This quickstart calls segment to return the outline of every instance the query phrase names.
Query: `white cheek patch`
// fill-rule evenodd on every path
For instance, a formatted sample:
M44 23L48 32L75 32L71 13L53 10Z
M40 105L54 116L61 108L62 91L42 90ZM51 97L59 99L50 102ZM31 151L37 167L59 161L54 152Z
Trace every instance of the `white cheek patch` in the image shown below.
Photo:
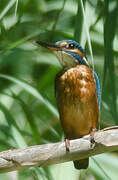
M87 65L88 64L89 65L87 60L84 56L83 58Z
M67 53L63 51L54 51L54 52L59 60L60 64L65 67L72 67L76 65L77 63L77 61L74 57Z

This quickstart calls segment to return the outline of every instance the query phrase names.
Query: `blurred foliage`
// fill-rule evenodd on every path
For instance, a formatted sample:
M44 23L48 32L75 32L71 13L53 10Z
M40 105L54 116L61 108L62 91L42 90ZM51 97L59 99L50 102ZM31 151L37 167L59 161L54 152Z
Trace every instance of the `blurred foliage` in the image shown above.
M41 47L37 47L34 40L38 39L50 42L65 39L74 39L80 42L82 46L86 49L89 61L91 63L89 49L82 11L82 6L81 1L73 0L9 0L0 0L0 151L1 151L13 148L21 148L32 145L44 143L61 141L63 138L63 133L59 121L54 92L54 82L55 76L60 69L61 68L55 56L47 50ZM101 84L102 95L101 108L100 127L102 128L114 125L118 125L118 113L117 109L118 105L118 25L118 0L87 0L83 0L86 16L86 22L88 26L93 49L95 69L99 76ZM18 172L7 173L0 175L0 179L8 180L13 178L17 180L35 180L39 179L42 180L46 179L51 180L55 179L60 180L66 179L75 180L84 179L88 180L93 179L97 180L104 179L117 179L118 156L116 151L116 153L104 154L91 158L89 169L85 171L78 171L74 169L72 162L51 166L44 168L32 168Z

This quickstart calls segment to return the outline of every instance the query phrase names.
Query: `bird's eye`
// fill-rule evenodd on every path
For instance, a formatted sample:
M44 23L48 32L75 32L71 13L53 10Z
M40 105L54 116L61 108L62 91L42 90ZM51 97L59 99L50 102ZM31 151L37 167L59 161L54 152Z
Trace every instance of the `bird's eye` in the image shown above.
M67 48L71 49L75 49L73 48L75 47L73 43L71 43L67 45Z

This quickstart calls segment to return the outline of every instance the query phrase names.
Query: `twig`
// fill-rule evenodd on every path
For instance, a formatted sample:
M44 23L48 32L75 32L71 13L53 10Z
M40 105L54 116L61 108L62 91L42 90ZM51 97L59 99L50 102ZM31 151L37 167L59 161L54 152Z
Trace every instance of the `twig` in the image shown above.
M12 150L11 150L0 152L0 173L18 170L35 166L41 166L59 163L61 163L74 160L86 158L94 155L112 151L118 150L118 127L114 126L116 127L112 127L96 132L95 137L94 135L95 142L94 146L91 147L90 139L90 135L84 136L83 138L70 141L70 145L69 152L67 152L65 146L65 142L52 143L48 144L33 146L24 149Z

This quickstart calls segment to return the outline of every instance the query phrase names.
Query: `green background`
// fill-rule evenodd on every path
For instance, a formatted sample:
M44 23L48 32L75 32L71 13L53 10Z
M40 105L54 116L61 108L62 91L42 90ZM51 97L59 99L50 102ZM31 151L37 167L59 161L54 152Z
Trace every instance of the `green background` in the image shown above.
M39 39L48 42L55 42L64 39L74 39L80 43L85 49L90 63L91 65L91 58L87 38L85 22L87 23L89 31L89 37L91 40L94 58L94 63L95 69L99 77L101 85L101 92L102 98L101 105L100 128L108 127L114 125L118 125L118 114L117 110L118 104L118 0L84 0L84 9L83 8L80 0L0 0L0 151L16 148L21 148L33 145L61 141L64 139L63 133L58 118L58 114L54 92L54 82L55 76L61 68L55 55L46 49L36 46L35 40ZM31 168L17 172L0 174L0 179L9 180L13 179L16 180L47 180L62 180L66 179L71 180L98 180L102 179L106 180L110 179L115 180L117 179L118 160L118 152L108 153L90 158L90 165L87 171L78 171L74 169L72 162L65 163L46 167L44 168ZM86 21L84 20L82 12L85 9Z

